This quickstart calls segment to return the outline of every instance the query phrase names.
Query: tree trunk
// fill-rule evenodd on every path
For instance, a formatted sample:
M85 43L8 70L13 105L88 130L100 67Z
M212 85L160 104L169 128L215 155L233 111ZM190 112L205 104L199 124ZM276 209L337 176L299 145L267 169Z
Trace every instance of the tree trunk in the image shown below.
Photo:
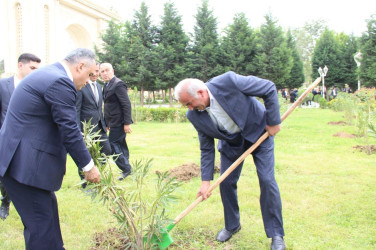
M144 87L142 86L140 90L140 106L143 107L144 101Z
M173 88L169 88L169 104L171 108L173 105L173 97L172 96Z

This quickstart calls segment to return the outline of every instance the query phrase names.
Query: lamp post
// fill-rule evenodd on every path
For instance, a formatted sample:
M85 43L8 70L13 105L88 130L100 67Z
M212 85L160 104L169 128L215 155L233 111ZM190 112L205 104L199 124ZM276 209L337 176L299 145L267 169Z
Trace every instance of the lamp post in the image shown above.
M360 90L360 81L359 74L360 76L359 69L360 65L361 65L362 54L361 52L357 52L359 53L355 54L354 59L357 65L358 69L358 90Z
M320 66L318 70L318 71L320 75L320 76L322 79L322 95L324 99L325 97L325 77L328 71L328 66L327 68L326 64L323 70Z

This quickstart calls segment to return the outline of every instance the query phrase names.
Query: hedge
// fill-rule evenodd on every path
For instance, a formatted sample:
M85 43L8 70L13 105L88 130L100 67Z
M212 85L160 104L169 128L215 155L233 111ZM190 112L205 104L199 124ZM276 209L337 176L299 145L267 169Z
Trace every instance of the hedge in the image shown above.
M186 122L188 121L186 117L187 108L166 107L152 108L141 107L137 107L132 109L132 118L134 122L144 121L167 122Z

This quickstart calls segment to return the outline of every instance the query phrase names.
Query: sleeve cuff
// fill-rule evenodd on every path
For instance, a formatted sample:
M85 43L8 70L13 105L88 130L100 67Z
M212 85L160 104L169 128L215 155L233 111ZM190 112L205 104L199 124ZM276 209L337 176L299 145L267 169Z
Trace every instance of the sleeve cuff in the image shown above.
M85 172L86 172L90 171L94 166L94 163L92 159L91 159L89 163L84 167L81 169Z

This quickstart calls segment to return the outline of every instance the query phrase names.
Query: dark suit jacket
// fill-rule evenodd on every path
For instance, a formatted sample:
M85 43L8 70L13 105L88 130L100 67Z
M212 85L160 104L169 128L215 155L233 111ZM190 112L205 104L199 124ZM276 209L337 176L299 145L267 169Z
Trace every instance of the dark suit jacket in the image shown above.
M23 184L54 192L60 188L66 169L66 156L68 152L80 169L90 163L91 157L85 145L76 121L76 111L75 104L77 91L74 84L68 77L61 63L55 63L32 72L23 79L13 93L6 118L0 132L0 175L4 176L6 172L13 178Z
M5 118L5 116L7 112L8 107L11 96L14 90L14 78L12 75L12 77L1 79L0 80L0 108L1 112L0 121L0 128L1 128Z
M104 113L105 121L108 127L119 127L124 125L128 125L133 123L131 116L131 103L127 91L127 87L125 83L118 78L113 77L110 82L104 86L103 94L104 102Z
M96 83L99 98L97 103L96 101L91 87L89 83L77 93L76 103L77 115L77 121L81 130L83 126L82 122L88 122L91 118L91 125L97 125L106 132L106 125L103 116L102 108L103 98L101 89L101 85Z
M240 134L244 139L253 143L264 133L266 125L276 125L281 123L281 120L279 111L278 94L274 83L270 81L252 76L244 76L236 74L233 72L227 72L208 81L206 84L211 93L225 111L240 129ZM220 139L217 150L230 156L233 151L239 150L235 147L231 147L231 145L223 142L235 139L235 135L229 135L218 131L207 112L192 111L188 110L187 117L194 126L198 132L200 143L202 180L210 180L213 178L214 158L215 160L214 138ZM264 105L257 100L254 96L261 97L264 101Z

